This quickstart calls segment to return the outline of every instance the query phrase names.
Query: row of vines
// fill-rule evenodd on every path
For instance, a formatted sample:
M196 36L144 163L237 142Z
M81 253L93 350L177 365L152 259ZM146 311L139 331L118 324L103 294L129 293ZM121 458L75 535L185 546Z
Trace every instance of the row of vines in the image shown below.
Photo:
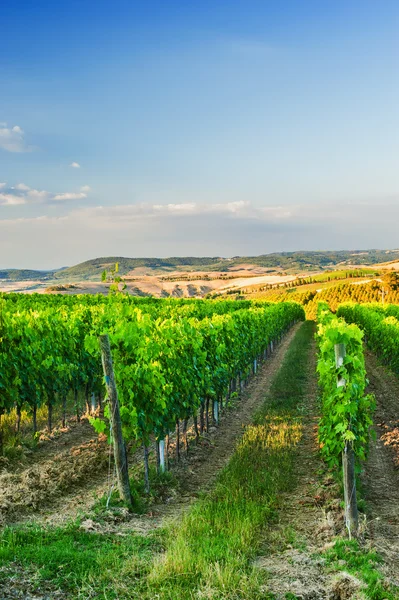
M48 296L11 294L0 297L0 415L15 409L19 415L23 409L30 411L35 431L37 409L45 405L48 411L48 427L51 431L53 408L57 405L65 406L67 396L84 393L87 399L94 393L98 398L105 392L98 337L106 333L110 337L124 438L137 441L147 447L151 439L162 440L181 422L185 424L192 417L197 433L206 427L210 407L214 414L237 387L242 386L272 342L278 340L294 321L305 318L303 310L299 305L291 303L272 305L250 302L140 299L121 296ZM107 431L107 419L102 417L92 421L98 431ZM106 404L105 417L110 417Z
M318 336L319 352L317 369L321 391L321 418L319 424L319 438L322 456L331 467L343 466L343 472L346 518L346 524L350 535L356 534L358 523L356 492L356 470L367 455L372 417L375 406L374 396L366 393L367 379L363 347L363 331L354 323L349 323L343 318L332 313L326 303L320 303L318 309Z
M365 333L365 339L368 346L372 351L376 353L381 361L399 375L399 306L393 305L388 305L384 306L373 304L367 305L345 304L338 308L337 314L350 323L356 323Z

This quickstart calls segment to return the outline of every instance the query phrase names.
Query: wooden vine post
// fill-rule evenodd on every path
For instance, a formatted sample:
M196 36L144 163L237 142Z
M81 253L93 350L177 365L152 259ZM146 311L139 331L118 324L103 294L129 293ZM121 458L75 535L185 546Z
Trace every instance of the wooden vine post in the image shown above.
M109 339L108 335L100 335L99 340L104 374L108 398L110 405L111 425L111 429L114 448L114 456L116 467L119 494L130 508L133 504L129 480L127 459L124 441L122 434L122 427L119 406L117 391L114 375L110 345Z
M356 536L358 528L358 512L356 490L355 461L355 457L352 444L346 440L344 449L342 452L343 478L344 487L345 515L346 526L349 534L349 538ZM346 353L345 344L336 344L334 347L336 368L339 369L343 364ZM346 381L343 377L337 376L337 387L345 387Z

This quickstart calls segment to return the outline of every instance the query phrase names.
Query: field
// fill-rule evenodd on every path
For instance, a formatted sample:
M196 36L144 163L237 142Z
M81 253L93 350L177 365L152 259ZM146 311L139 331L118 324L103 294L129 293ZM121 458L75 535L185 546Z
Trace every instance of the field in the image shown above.
M399 498L399 428L396 405L399 394L399 309L393 305L343 305L336 316L323 304L313 320L304 321L304 309L296 303L271 304L244 300L161 300L123 296L36 295L6 294L1 298L0 395L2 454L0 461L0 598L121 599L221 599L368 598L379 600L399 598L398 502ZM121 476L113 446L102 374L98 334L109 332L120 406L132 500L122 500L117 486ZM359 524L348 540L340 452L349 442L354 453ZM334 344L345 339L347 357L341 370L334 371ZM349 385L336 387L336 377L342 376ZM368 340L363 349L362 330ZM386 350L382 364L381 343Z
M108 292L109 285L101 281L102 271L112 269L118 262L120 274L125 280L130 294L138 296L171 297L204 297L216 294L220 295L236 293L252 294L263 293L266 289L295 284L297 288L306 285L311 289L321 288L319 284L330 283L336 280L361 281L372 278L385 271L394 269L399 255L398 250L386 251L370 250L353 252L286 252L254 257L214 258L197 258L189 257L164 259L109 257L95 259L67 268L51 271L39 271L11 269L0 271L0 292L17 291L27 293L104 294ZM384 262L389 256L394 260Z

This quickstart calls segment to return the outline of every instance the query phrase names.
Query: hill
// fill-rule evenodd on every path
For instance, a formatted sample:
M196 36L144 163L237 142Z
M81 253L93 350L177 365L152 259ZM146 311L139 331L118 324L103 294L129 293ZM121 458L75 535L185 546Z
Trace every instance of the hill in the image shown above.
M41 281L53 278L54 276L54 271L41 271L25 269L5 269L0 271L0 280L21 281Z
M118 261L120 273L126 275L136 269L143 269L152 274L175 271L216 271L227 272L239 268L244 264L262 268L294 273L319 270L344 265L372 265L390 260L399 260L399 250L360 250L358 251L302 251L275 253L256 256L236 256L232 258L212 257L186 257L150 258L103 257L89 260L56 273L56 278L66 280L79 280L98 279L104 269L111 267Z
M243 267L258 268L263 272L272 271L279 271L291 274L324 270L342 266L373 265L390 261L399 261L399 250L373 250L331 251L304 251L273 253L257 256L236 256L232 258L214 257L185 257L151 258L102 257L86 261L74 266L51 271L47 270L7 269L0 270L0 280L25 281L48 280L65 281L99 281L102 271L111 267L118 261L120 273L126 275L136 270L153 275L159 275L174 271L227 272L233 271Z

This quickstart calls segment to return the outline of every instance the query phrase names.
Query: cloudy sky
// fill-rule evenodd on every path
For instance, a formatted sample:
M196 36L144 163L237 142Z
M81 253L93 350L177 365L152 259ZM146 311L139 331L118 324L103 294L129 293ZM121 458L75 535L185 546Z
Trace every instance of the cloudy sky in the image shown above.
M61 0L57 3L41 0L3 0L0 11L0 267L57 268L99 256L244 255L296 249L338 249L393 248L399 246L399 3L395 0L227 0L202 0L198 3L179 0Z

